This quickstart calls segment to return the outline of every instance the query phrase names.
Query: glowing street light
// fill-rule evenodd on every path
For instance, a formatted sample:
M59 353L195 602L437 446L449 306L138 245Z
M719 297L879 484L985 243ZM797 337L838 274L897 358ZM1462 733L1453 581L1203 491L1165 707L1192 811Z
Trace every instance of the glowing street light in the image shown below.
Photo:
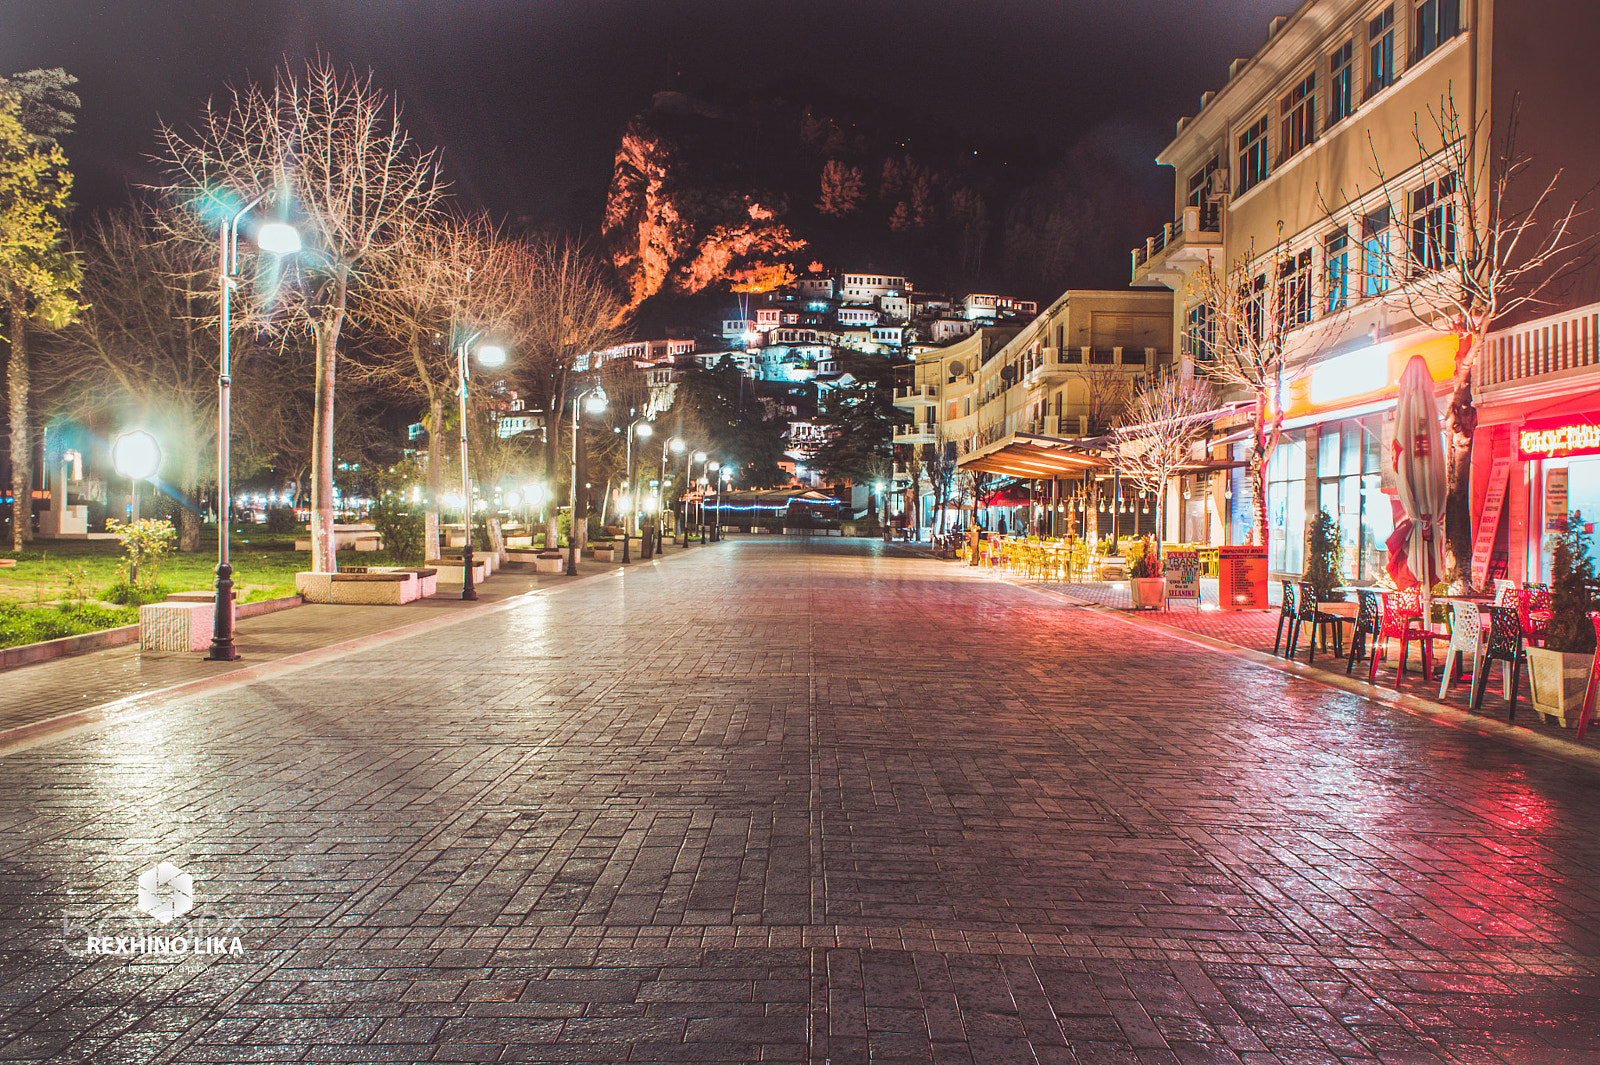
M581 394L574 400L573 409L570 491L571 521L569 533L567 576L577 576L576 542L578 534L578 515L577 510L578 488L578 439L580 427L580 410L597 415L604 412L609 403L603 387L597 385Z
M624 522L624 549L622 563L627 564L631 562L630 553L631 535L639 532L639 524L637 519L639 496L637 489L633 460L633 440L636 435L642 440L647 439L653 434L653 427L647 418L640 418L631 423L628 429L625 465L628 493L628 508ZM643 557L648 557L642 544L641 552Z
M129 478L131 483L131 507L130 522L137 522L139 518L139 486L141 482L153 477L159 468L161 460L161 451L158 441L149 433L140 428L119 435L113 444L112 453L113 464L118 473ZM137 584L137 564L130 566L129 587Z
M234 641L233 583L230 556L229 522L231 507L231 292L238 283L238 227L242 219L271 195L270 190L259 195L231 216L221 233L218 472L218 509L219 539L212 640L206 659L216 661L234 661L238 656ZM265 223L257 229L257 246L265 252L281 255L295 254L301 247L301 239L296 228L285 223Z
M462 559L463 577L462 600L478 599L473 573L474 567L471 520L471 492L467 426L467 406L469 375L469 354L475 341L483 334L480 330L468 336L457 346L459 411L459 440L462 474L462 505L464 524L464 539ZM490 369L502 366L506 360L506 351L498 345L486 342L475 350L480 365Z

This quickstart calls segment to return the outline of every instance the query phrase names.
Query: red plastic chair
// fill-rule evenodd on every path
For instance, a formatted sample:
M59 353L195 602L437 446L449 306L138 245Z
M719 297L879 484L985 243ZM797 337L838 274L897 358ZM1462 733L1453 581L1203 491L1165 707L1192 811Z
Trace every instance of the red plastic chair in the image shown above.
M1447 634L1434 632L1427 627L1422 616L1422 599L1420 591L1383 592L1379 632L1373 646L1369 670L1369 682L1374 682L1380 647L1387 649L1388 639L1394 637L1401 641L1396 673L1396 685L1405 673L1410 641L1416 640L1421 642L1425 682L1433 677L1433 641L1449 639Z
M1518 598L1517 608L1524 635L1531 642L1541 644L1547 635L1548 624L1553 616L1550 590L1546 587L1538 585L1530 585L1524 589Z
M1600 683L1600 612L1590 612L1588 616L1594 626L1597 644L1596 653L1592 662L1584 699L1576 732L1576 739L1582 739L1593 711L1597 688Z

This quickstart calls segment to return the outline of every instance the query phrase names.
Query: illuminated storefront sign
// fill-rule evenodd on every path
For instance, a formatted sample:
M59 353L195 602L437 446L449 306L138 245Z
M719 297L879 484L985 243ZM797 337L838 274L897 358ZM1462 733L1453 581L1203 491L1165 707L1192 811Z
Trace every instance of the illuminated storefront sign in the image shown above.
M1519 456L1524 459L1593 455L1600 455L1600 420L1591 418L1584 420L1528 423L1519 432Z

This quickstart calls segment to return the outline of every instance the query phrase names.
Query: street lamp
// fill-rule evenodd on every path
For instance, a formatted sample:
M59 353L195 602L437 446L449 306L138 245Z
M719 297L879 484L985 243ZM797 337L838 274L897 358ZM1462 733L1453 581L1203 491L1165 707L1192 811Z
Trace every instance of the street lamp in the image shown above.
M657 543L660 544L664 538L664 525L666 508L661 497L665 490L665 477L667 456L669 449L673 455L683 453L687 445L681 438L674 437L664 442L662 459L657 486L657 514L658 530Z
M715 515L712 534L713 543L720 541L721 535L720 530L723 524L721 513L721 496L724 483L731 482L734 475L734 471L731 465L723 465L717 483L717 498L715 506Z
M705 529L706 525L710 525L709 536L710 542L716 542L717 536L717 526L719 522L720 515L714 515L713 523L705 523L704 518L704 508L702 505L702 544L707 540ZM723 464L718 460L713 460L707 463L706 472L711 475L710 481L716 483L719 496L720 494L720 471ZM709 492L709 483L707 485L705 492ZM705 496L703 491L702 500Z
M628 491L628 510L624 523L624 550L622 562L627 565L630 561L631 525L633 532L639 532L637 519L638 505L638 495L633 464L633 440L635 435L642 439L648 439L653 433L653 428L647 418L641 418L634 421L629 427L628 432L625 467ZM643 544L640 551L644 554Z
M465 338L458 346L459 443L462 478L462 505L464 521L464 540L462 557L463 581L461 599L472 601L478 598L473 573L474 566L471 521L472 498L467 429L468 406L469 354L473 343L483 334L480 330ZM493 369L503 365L506 359L505 350L497 345L483 344L477 350L477 357L480 364L486 368Z
M689 491L694 484L694 479L692 473L693 464L697 462L703 463L706 458L705 452L696 451L685 455L686 461L683 504L683 542L681 546L686 547L690 544L689 521L690 506Z
M567 576L577 576L576 542L578 529L577 501L578 497L578 437L580 426L580 410L586 409L590 414L600 414L606 409L608 402L603 387L597 385L577 395L573 405L570 502L571 506L571 523L569 529L569 542Z
M113 463L118 473L129 478L131 483L130 523L139 521L139 483L155 475L160 466L161 452L158 441L149 433L141 429L129 431L118 436L114 442L112 450ZM137 564L130 566L129 585L137 584Z
M230 558L229 523L231 508L231 292L238 282L238 227L241 219L270 196L270 191L261 193L233 215L221 231L218 473L219 531L218 562L216 569L213 636L207 659L217 661L234 661L238 656L234 641L233 582ZM257 246L262 250L279 256L300 251L301 243L298 231L286 223L265 223L257 231Z

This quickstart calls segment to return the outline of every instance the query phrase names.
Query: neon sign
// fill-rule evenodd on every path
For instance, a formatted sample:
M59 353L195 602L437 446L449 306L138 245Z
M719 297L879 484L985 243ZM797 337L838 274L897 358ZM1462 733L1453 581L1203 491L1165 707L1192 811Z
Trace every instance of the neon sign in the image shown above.
M1600 424L1587 423L1524 426L1519 435L1519 452L1522 459L1536 459L1557 456L1568 456L1600 454Z

